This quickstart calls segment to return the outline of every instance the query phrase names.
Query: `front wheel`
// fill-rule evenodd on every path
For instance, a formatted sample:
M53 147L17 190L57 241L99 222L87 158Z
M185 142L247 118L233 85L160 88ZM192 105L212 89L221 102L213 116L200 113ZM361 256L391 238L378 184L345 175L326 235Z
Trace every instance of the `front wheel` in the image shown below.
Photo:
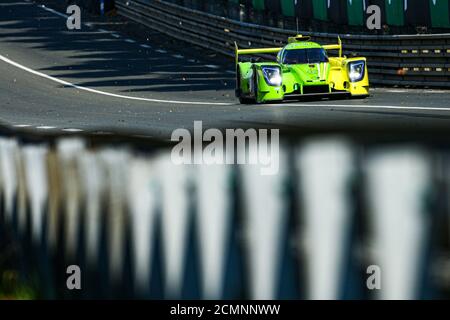
M255 88L254 82L253 82L250 94L250 96L243 96L242 91L239 89L237 93L237 95L239 99L240 104L255 104L256 102L256 97L254 93L254 86ZM253 79L252 81L254 81Z
M250 95L248 96L244 96L242 95L242 91L239 89L236 91L236 95L237 95L241 104L257 104L261 103L258 99L258 80L257 71L255 67L253 67L253 76L251 82ZM238 72L237 77L238 75L238 80L237 84L238 88L240 88L240 75Z
M259 102L258 95L259 86L258 81L258 77L257 70L255 66L253 66L253 72L252 87L251 94L253 98L253 103L254 103L258 104L262 102L260 100Z

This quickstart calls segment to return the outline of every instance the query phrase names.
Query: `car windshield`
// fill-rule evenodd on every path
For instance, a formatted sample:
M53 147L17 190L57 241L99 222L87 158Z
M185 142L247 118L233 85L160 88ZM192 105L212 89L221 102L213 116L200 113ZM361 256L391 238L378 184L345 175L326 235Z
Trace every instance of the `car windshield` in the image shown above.
M322 48L311 48L309 49L304 49L286 50L283 61L284 64L300 64L315 63L328 62L327 52Z

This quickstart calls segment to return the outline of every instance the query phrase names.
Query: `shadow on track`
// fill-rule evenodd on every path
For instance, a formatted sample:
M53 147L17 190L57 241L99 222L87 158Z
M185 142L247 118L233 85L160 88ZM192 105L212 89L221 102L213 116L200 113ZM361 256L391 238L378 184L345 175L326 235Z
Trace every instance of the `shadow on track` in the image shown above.
M216 69L207 68L195 57L196 51L185 47L181 54L185 55L185 50L189 53L188 57L174 57L178 52L157 53L158 47L150 49L142 48L139 42L133 43L126 43L123 38L114 38L108 33L100 32L83 25L82 30L70 31L66 29L66 21L62 18L54 15L33 4L21 3L10 0L0 4L0 41L4 43L14 43L33 54L53 58L38 70L58 78L64 79L80 86L100 88L113 88L117 91L124 92L154 92L175 94L179 93L230 90L234 89L234 78L232 74L227 75L222 68ZM148 31L147 44L152 46L161 35Z

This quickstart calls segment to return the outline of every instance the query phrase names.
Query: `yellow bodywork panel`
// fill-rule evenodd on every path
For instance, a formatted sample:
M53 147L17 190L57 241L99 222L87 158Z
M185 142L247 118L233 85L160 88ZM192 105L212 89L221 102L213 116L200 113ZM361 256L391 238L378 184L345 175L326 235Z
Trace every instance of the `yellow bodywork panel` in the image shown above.
M347 68L349 62L354 61L359 61L363 60L366 61L366 58L362 58L360 57L356 58L336 57L329 57L330 69L329 80L333 89L347 91L356 96L359 95L369 95L369 80L367 67L367 63L365 63L365 71L363 79L357 82L351 82L348 75Z

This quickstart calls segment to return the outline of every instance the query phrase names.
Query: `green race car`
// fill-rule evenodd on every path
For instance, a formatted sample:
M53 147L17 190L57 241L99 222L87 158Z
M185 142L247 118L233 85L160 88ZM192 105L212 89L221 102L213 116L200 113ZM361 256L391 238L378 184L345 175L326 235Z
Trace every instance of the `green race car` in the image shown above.
M310 41L310 37L298 35L288 39L288 43L285 47L277 48L245 49L239 49L236 44L236 95L242 104L272 102L298 98L309 95L327 96L341 94L359 97L367 97L369 93L369 83L366 58L360 57L348 58L342 55L342 44L340 39L338 45L323 45ZM268 61L258 62L254 60L245 62L239 61L240 55L257 55L277 53L276 61ZM339 55L335 57L328 57L328 50L339 50Z

